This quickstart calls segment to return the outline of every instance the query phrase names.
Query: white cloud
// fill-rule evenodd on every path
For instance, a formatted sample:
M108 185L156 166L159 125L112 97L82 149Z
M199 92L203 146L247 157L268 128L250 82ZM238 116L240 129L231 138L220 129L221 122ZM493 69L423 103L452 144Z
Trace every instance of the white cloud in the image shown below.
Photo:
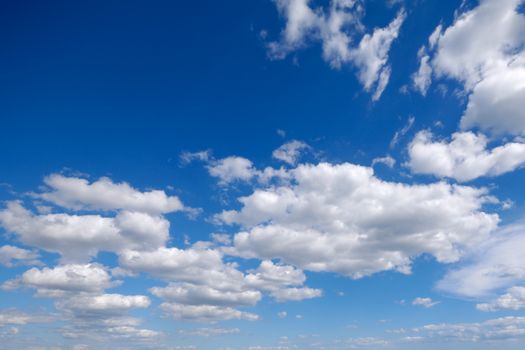
M396 160L390 156L388 154L387 156L375 158L372 161L372 167L377 164L383 164L390 168L392 168L395 166Z
M429 39L429 53L420 54L421 63L419 72L414 76L420 79L414 82L421 92L425 93L428 83L430 65L435 77L456 79L464 85L464 89L468 96L468 105L461 121L461 128L466 129L477 127L496 133L525 134L525 112L523 101L525 101L525 16L516 10L522 0L482 0L477 7L460 15L451 26L443 30L439 25Z
M363 85L366 91L370 91L375 88L372 100L374 101L378 100L383 92L389 80L391 70L388 64L388 54L392 43L398 36L400 28L406 17L405 11L401 11L393 21L385 28L376 28L372 34L367 34L362 38L358 48L350 52L351 61L359 68L358 78Z
M201 161L205 161L205 162L211 159L210 151L208 150L204 150L206 151L190 152L182 152L180 155L180 160L183 165L189 164L190 163L196 160Z
M521 224L514 224L500 229L492 235L493 236L478 246L474 247L461 266L450 271L446 275L437 285L440 290L457 295L477 298L490 296L500 289L511 287L525 281L525 256L522 251L525 244L525 226Z
M236 181L248 181L258 174L252 162L246 158L234 156L230 156L210 163L208 170L210 175L218 178L221 185L227 185Z
M424 96L425 96L431 83L432 68L430 64L430 58L426 51L424 46L418 52L418 57L420 60L420 65L418 71L412 75L412 83L414 88L418 91Z
M420 131L409 145L408 151L410 158L408 165L414 173L429 174L441 177L453 178L459 181L468 181L484 176L497 176L512 171L525 165L525 144L514 142L502 145L489 150L487 146L488 141L484 135L467 132L453 133L451 142L444 140L434 140L432 134L427 131Z
M301 141L295 140L286 143L282 145L277 149L273 151L272 155L274 159L280 160L289 164L290 165L295 165L302 153L304 151L310 148L307 144Z
M434 302L431 298L423 297L417 297L412 301L412 305L425 307L426 308L431 308L436 305L440 303L435 301Z
M60 300L56 303L57 309L67 312L71 312L77 317L94 317L92 316L103 317L120 315L132 309L139 308L148 308L151 302L148 297L141 295L102 294L98 295L78 295L74 297Z
M451 340L469 342L474 342L496 340L507 340L521 338L525 337L525 317L502 317L504 318L493 319L482 322L470 323L452 323L430 324L421 327L415 328L411 331L426 339L439 338L441 341L446 340Z
M477 242L483 241L496 226L499 220L498 216L481 211L482 204L494 200L486 195L486 190L440 183L425 185L411 185L382 181L374 176L373 169L346 163L337 165L322 163L316 165L301 165L289 171L293 179L291 185L272 186L254 191L251 195L239 198L242 209L223 212L215 217L227 224L240 224L244 229L234 236L234 248L224 248L228 253L248 258L279 259L303 269L315 271L331 271L357 278L384 270L410 271L411 259L423 253L431 254L444 263L457 261L464 254L465 248Z
M212 305L188 305L173 303L163 303L159 306L168 316L174 318L172 319L181 320L203 322L212 322L222 320L242 319L252 321L258 320L260 316L251 313L240 311L230 307L223 307Z
M395 132L395 133L390 143L390 148L394 148L398 143L400 139L404 137L412 127L415 121L415 117L411 116L410 115L407 121L407 124L399 130Z
M288 315L286 311L281 311L277 313L277 316L282 319L287 317L287 315Z
M57 174L52 174L44 179L45 184L50 187L50 191L41 193L34 196L51 202L62 207L77 210L125 210L156 214L166 213L183 210L184 206L178 197L174 196L168 196L164 191L156 190L145 192L141 192L133 188L128 184L124 182L120 183L114 183L108 178L104 177L94 182L90 183L86 179L74 177L67 177Z
M231 306L254 306L260 300L262 296L260 292L255 290L226 290L216 289L210 286L205 286L185 283L187 284L171 284L163 288L155 287L151 289L152 294L158 297L186 305L208 305Z
M281 59L285 57L291 52L306 46L311 41L320 41L323 49L323 58L334 68L339 68L344 64L350 63L358 68L358 77L367 92L374 90L372 100L378 100L386 86L390 75L390 68L388 64L388 55L392 42L397 38L400 27L406 16L405 11L400 11L395 19L386 28L375 28L372 34L365 34L356 48L352 45L355 35L364 31L364 27L361 21L364 11L363 2L354 0L332 0L327 10L321 7L314 9L310 6L310 0L276 0L276 6L286 22L280 41L268 43L270 58Z
M0 327L8 325L24 325L32 323L50 322L54 319L49 316L44 315L32 314L28 314L24 312L19 311L15 309L0 309Z
M37 289L39 295L45 296L46 295L55 296L73 292L100 292L115 285L115 283L111 281L111 277L103 266L94 264L77 265L76 264L59 266L52 268L45 268L41 269L33 268L25 272L20 279L21 284Z
M39 256L37 252L9 245L5 245L0 248L0 264L5 266L10 267L17 265L39 265L42 263L37 260Z
M488 303L477 304L476 307L478 310L485 311L495 311L505 309L515 310L519 310L525 308L525 287L513 287L508 289L506 293L500 296L496 299Z
M18 202L8 202L6 209L0 210L0 224L7 230L16 234L23 243L49 251L60 253L64 261L75 262L84 262L94 256L100 251L113 251L117 252L123 249L151 249L163 245L169 236L169 222L161 216L151 216L145 213L122 211L115 217L105 217L98 215L72 215L63 213L55 214L35 215L25 208Z
M204 337L212 337L228 335L239 334L241 329L237 328L196 328L198 329L184 330L180 330L179 333L186 335Z

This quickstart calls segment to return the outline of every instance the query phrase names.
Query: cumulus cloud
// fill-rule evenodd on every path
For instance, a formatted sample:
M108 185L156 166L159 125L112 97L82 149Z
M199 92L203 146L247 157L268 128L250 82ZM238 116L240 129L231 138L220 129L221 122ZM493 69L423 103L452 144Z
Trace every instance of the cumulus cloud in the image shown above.
M249 181L258 173L254 167L252 162L246 158L234 156L229 157L213 161L208 165L209 174L214 177L218 178L221 185L227 185L235 181Z
M64 213L36 215L24 208L20 202L13 201L8 203L6 208L0 211L0 224L7 230L16 234L23 243L49 251L60 253L65 261L79 262L88 260L100 251L113 251L117 252L123 249L151 249L162 245L167 241L169 234L169 223L165 218L144 213L134 212L119 212L116 217L107 217L95 214L87 215L77 215Z
M282 161L291 165L295 165L301 155L305 150L309 149L309 146L305 143L301 141L295 140L286 143L282 145L277 149L273 151L272 156L274 158Z
M153 214L160 214L183 210L184 206L178 197L174 196L168 196L164 191L156 190L141 192L133 188L128 184L124 182L120 183L114 183L111 179L104 177L92 183L85 179L76 177L68 177L58 174L53 174L44 178L44 182L50 189L50 191L34 195L62 207L77 210L124 210L141 212Z
M486 239L491 231L495 229L499 220L498 215L486 213L481 210L484 203L492 201L485 189L450 185L442 182L428 185L410 185L383 181L374 176L373 169L347 163L336 165L322 163L315 165L301 165L291 170L292 184L255 189L251 195L239 198L242 209L224 211L215 217L226 224L239 224L243 229L234 236L234 246L223 248L227 253L248 258L278 259L303 269L314 271L330 271L357 278L384 270L394 270L409 273L412 258L424 253L432 254L442 263L456 262L464 253L466 247Z
M472 249L461 266L451 270L438 282L437 286L440 290L457 295L473 298L489 297L499 290L517 285L525 281L525 256L522 249L525 245L525 226L521 223L503 227L493 234L489 239Z
M485 311L496 311L504 309L519 310L525 308L525 287L513 287L508 289L506 293L500 296L496 299L488 303L477 304L476 307L478 310Z
M361 21L364 11L364 7L361 1L351 0L332 0L326 10L322 7L312 8L309 0L277 0L276 4L279 11L286 21L280 40L268 44L269 54L272 59L281 59L285 57L291 52L306 46L311 42L319 41L322 45L323 57L333 68L339 68L344 64L351 64L358 68L358 78L364 87L366 91L373 91L373 101L378 100L387 85L390 75L390 67L388 63L388 55L392 42L397 38L401 26L406 16L405 11L400 11L395 19L387 26L383 28L375 28L372 34L365 34L361 39L358 45L353 45L356 35L364 31L364 27Z
M161 304L160 308L170 317L177 320L182 320L204 322L212 322L220 320L233 320L231 319L255 321L259 319L259 316L252 313L242 311L229 307L222 307L214 305L188 305L173 303L166 303Z
M421 131L415 137L408 147L409 157L408 165L413 173L429 174L441 177L453 178L459 181L469 181L484 176L497 176L512 171L525 165L525 143L510 142L489 150L487 146L488 141L484 135L470 132L462 132L454 133L451 140L435 140L429 131Z
M395 166L396 160L392 157L388 155L387 156L375 158L372 161L372 166L374 166L377 164L383 164L388 167L391 168L392 168Z
M35 288L40 296L62 296L67 293L86 292L96 293L116 285L111 279L111 277L103 266L95 264L86 264L84 265L73 264L59 266L52 268L45 268L41 269L33 268L25 272L20 279L20 284L30 287Z
M5 245L0 248L0 265L11 267L15 265L40 265L41 263L38 259L39 255L37 252L9 245Z
M440 25L430 37L428 51L424 47L420 54L421 64L418 72L413 76L415 86L424 94L428 88L431 71L436 78L452 78L462 83L468 96L467 107L461 121L461 128L466 129L477 127L495 133L525 134L525 117L523 105L525 98L525 16L516 10L522 0L482 0L477 7L460 15L450 27L443 29Z

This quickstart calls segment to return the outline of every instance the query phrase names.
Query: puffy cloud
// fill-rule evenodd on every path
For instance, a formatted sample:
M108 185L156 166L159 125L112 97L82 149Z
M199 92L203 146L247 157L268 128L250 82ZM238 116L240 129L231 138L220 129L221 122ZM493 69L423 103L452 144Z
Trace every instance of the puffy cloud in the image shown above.
M424 48L420 56L421 62L419 70L414 77L414 83L423 94L429 85L430 67L437 78L445 77L455 79L464 84L465 92L469 95L467 108L461 120L461 127L465 129L477 127L496 133L525 134L525 117L523 105L525 98L525 16L516 10L522 0L482 0L477 7L460 15L451 26L443 30L440 25L429 39L429 53Z
M271 293L274 298L279 302L290 301L299 301L307 299L316 298L322 296L322 292L320 289L316 289L307 287L298 288L295 287L291 288L284 288L275 290Z
M280 160L287 163L291 165L295 165L300 157L302 152L310 148L305 142L294 140L281 145L278 149L274 150L272 154L273 158Z
M219 183L223 185L229 184L235 181L250 181L257 173L256 169L253 167L253 163L246 158L234 156L231 156L226 158L211 162L208 168L210 175L219 179Z
M430 298L417 297L412 301L412 305L418 306L422 306L426 308L431 308L439 303L439 302L434 301Z
M225 320L240 319L252 321L258 320L260 316L251 313L240 311L230 307L223 307L212 305L188 305L173 303L162 303L160 307L167 315L177 320L182 320L204 322L211 322L221 320Z
M525 308L525 287L512 287L507 290L507 292L489 303L476 304L476 308L479 310L484 311L495 311L505 309L515 310L519 310Z
M145 213L131 212L119 212L116 217L105 217L98 215L72 215L63 213L53 214L35 215L25 208L18 202L11 201L7 203L7 208L0 210L0 224L9 231L16 233L22 242L48 251L61 253L65 261L85 261L94 256L100 251L119 251L123 249L151 249L164 244L169 235L169 222L161 216L151 216Z
M484 176L497 176L514 170L525 165L525 144L516 142L507 143L489 150L487 148L487 140L485 136L468 132L462 132L454 133L450 142L444 140L438 141L434 140L432 134L427 131L420 131L409 145L408 151L410 158L408 165L414 173L429 174L441 177L449 177L461 181L468 181Z
M61 331L64 338L80 339L93 339L107 343L108 339L128 339L135 342L139 341L142 343L149 341L161 335L161 333L156 331L140 328L141 320L129 317L112 317L106 318L98 316L94 318L84 318L81 320L75 320L70 324L66 325Z
M206 286L190 284L171 284L164 288L155 287L151 289L152 293L157 296L168 300L187 305L204 305L235 306L254 306L260 300L262 296L260 292L255 290L224 290L216 289L210 286Z
M481 212L482 204L493 200L484 189L450 185L442 182L428 185L410 185L383 181L374 176L373 169L346 163L337 165L322 163L316 165L301 165L290 171L293 181L291 185L274 186L255 190L251 195L239 198L242 209L221 212L216 218L227 224L239 224L245 229L234 236L234 247L223 248L227 253L248 258L281 259L285 262L311 271L331 271L357 278L380 271L393 270L409 272L411 259L423 253L433 254L438 261L446 263L456 261L464 254L465 248L477 242L483 241L496 226L499 220L498 215Z
M148 297L141 295L102 294L98 295L78 295L73 298L68 298L57 302L57 308L60 310L73 313L77 317L89 317L94 316L99 317L105 317L109 316L120 315L134 308L146 308L150 306L150 301Z
M183 210L184 206L178 197L174 196L168 196L164 191L156 190L145 192L141 192L133 188L128 183L114 183L108 178L104 177L94 182L90 183L86 179L74 177L67 177L57 174L53 174L44 178L44 183L50 187L50 191L35 195L38 197L51 202L62 207L77 210L125 210L156 214L166 213Z
M92 293L99 292L116 284L111 281L111 277L103 266L91 264L80 265L76 264L66 265L51 268L45 268L41 269L33 268L25 272L20 279L20 283L37 289L39 295L48 296L57 296L65 293L78 292L90 292Z
M522 251L525 244L525 226L521 224L514 224L502 228L495 232L492 237L473 249L460 267L450 270L437 285L439 289L456 295L477 298L489 296L500 289L514 286L525 281L525 256Z
M39 256L37 252L9 245L5 245L0 248L0 265L3 265L9 267L16 265L38 265L42 263L37 260Z
M352 45L355 35L365 30L361 20L364 10L362 2L354 0L332 0L327 11L322 8L312 9L309 0L277 0L276 4L279 11L286 21L285 27L281 35L280 41L268 43L270 58L281 59L285 57L291 52L307 45L309 41L320 41L323 49L323 58L334 68L339 68L344 64L350 63L358 68L358 77L367 92L374 90L372 100L378 100L386 86L390 75L390 68L388 64L388 53L392 43L397 37L401 26L406 16L405 11L400 11L397 16L386 28L375 28L372 34L364 34L356 48Z

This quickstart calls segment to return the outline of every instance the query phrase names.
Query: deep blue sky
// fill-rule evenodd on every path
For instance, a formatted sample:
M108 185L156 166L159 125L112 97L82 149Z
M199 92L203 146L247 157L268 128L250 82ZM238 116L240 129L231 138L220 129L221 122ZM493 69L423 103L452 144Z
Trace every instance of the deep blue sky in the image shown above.
M392 167L377 163L374 167L378 179L410 185L443 183L485 188L496 199L478 210L500 216L499 228L519 224L524 212L523 161L498 177L488 173L465 182L452 175L423 174L410 165L409 145L419 131L428 130L446 143L458 128L474 90L448 72L436 76L425 97L415 91L411 76L419 67L418 51L438 25L451 28L460 14L478 10L478 1L407 0L403 1L362 0L365 11L360 20L362 31L345 28L353 40L350 46L355 47L365 34L387 26L402 10L407 16L388 50L387 65L392 68L388 85L378 101L374 101L358 79L359 68L350 60L335 70L322 55L322 40L314 34L280 60L270 57L267 43L278 42L289 18L277 9L275 1L103 1L14 1L0 4L0 80L0 210L7 212L8 201L18 200L35 215L48 215L35 209L44 202L54 214L114 216L126 207L77 209L34 197L50 190L42 186L44 177L53 174L83 178L93 182L106 175L115 183L125 182L142 193L156 188L179 198L187 207L201 208L197 217L169 211L156 213L171 222L169 247L185 248L199 240L209 241L212 232L235 234L250 227L219 225L212 216L226 210L243 208L237 199L280 183L263 184L253 180L223 185L209 170L227 156L248 158L256 169L297 167L272 158L272 151L294 139L309 145L299 163L355 164L370 167L374 159L390 155L397 163ZM314 272L304 266L308 287L324 290L321 297L300 301L277 302L266 293L258 305L243 310L260 315L260 321L232 320L209 324L169 318L158 308L162 300L147 289L169 282L142 270L136 277L117 277L125 282L108 292L126 295L147 295L152 305L128 312L144 320L141 327L164 333L151 343L115 339L114 346L163 349L263 349L315 348L338 349L354 348L461 349L521 348L524 337L501 340L505 345L486 339L472 341L444 334L441 338L414 329L425 325L466 323L486 334L481 322L499 317L523 315L518 308L485 313L475 308L478 303L488 303L524 281L522 277L482 297L459 295L435 286L450 270L477 261L476 253L469 250L452 264L437 261L430 250L412 255L412 274L405 275L388 268L356 280L334 270ZM58 299L34 296L36 287L30 284L0 291L0 314L22 312L57 317L52 320L18 323L0 322L0 337L21 350L38 344L48 349L101 349L100 343L86 335L71 339L64 335L65 328L87 320L72 317ZM0 216L0 246L15 246L37 253L42 264L0 261L0 284L16 279L33 266L39 269L67 266L57 251L30 243ZM496 136L481 127L471 130L488 136L490 148L512 141L523 146L519 131ZM180 329L235 329L232 334L216 338L182 333ZM117 267L120 252L109 249L90 260L110 268ZM261 259L247 259L234 255L224 255L224 261L236 262L243 273L258 266ZM183 164L180 154L207 150L210 159ZM310 1L308 6L328 12L332 1ZM433 305L411 305L418 298L430 298ZM297 265L279 256L272 256L274 263ZM257 225L270 225L280 219L271 217ZM501 210L505 199L514 202L509 210ZM485 241L501 234L494 227ZM398 144L391 145L395 132L400 135ZM399 134L413 116L414 124ZM446 47L445 37L436 50ZM109 337L102 343L113 348ZM276 315L286 310L285 319Z

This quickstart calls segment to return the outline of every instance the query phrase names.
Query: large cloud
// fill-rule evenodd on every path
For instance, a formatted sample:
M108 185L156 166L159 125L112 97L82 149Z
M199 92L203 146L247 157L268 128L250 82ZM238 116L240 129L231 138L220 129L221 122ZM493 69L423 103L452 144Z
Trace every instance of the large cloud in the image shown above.
M23 207L21 203L13 201L8 203L6 208L0 211L0 224L9 231L14 233L26 244L50 251L60 253L66 261L85 261L94 256L100 251L119 251L123 249L151 249L164 245L169 235L169 223L165 218L144 213L134 212L119 212L116 217L107 217L99 215L78 215L65 213L36 215L27 209Z
M298 267L314 271L332 271L357 278L380 271L388 270L409 271L412 258L424 253L432 254L438 261L446 263L457 261L463 254L466 246L485 240L500 220L497 215L485 213L481 210L483 203L495 200L487 196L484 189L450 185L442 182L428 185L408 185L383 181L374 176L373 169L346 163L338 165L321 163L317 165L301 165L290 171L294 184L257 189L250 195L239 199L243 206L240 210L223 211L216 219L228 224L239 224L245 229L235 235L233 248L225 248L230 254L268 259L279 258Z
M468 97L468 105L461 121L461 128L466 129L477 127L496 133L525 134L525 53L524 49L525 39L525 16L516 10L523 0L482 0L477 7L459 16L452 25L444 30L439 25L429 41L429 54L424 47L420 53L421 64L418 74L414 75L414 84L424 94L430 82L431 69L437 78L445 77L455 79L463 84Z
M509 172L525 165L525 144L519 142L507 143L489 150L487 146L487 139L482 134L477 135L471 132L465 132L453 133L451 141L441 140L434 140L432 134L426 130L418 133L410 144L408 150L410 158L408 165L413 173L429 174L441 177L453 178L459 181L468 181L483 176L497 176Z

